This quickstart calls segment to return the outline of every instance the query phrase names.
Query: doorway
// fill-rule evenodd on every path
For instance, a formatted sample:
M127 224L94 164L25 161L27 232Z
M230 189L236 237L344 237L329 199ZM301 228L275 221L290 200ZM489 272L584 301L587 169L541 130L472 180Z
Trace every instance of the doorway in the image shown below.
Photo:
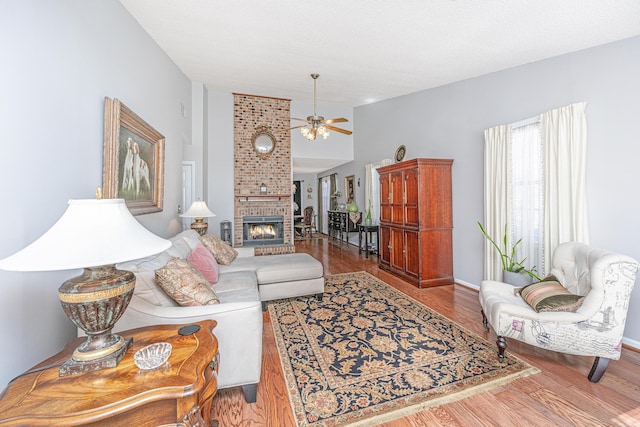
M195 161L182 161L182 207L181 212L184 213L191 205L195 200ZM183 230L189 229L192 218L182 218L182 224Z

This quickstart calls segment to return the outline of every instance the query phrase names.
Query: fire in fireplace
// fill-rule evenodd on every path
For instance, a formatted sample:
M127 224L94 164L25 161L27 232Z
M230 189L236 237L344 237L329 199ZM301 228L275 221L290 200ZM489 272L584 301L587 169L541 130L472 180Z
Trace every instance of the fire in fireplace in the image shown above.
M256 246L282 244L284 243L284 216L243 216L243 246Z

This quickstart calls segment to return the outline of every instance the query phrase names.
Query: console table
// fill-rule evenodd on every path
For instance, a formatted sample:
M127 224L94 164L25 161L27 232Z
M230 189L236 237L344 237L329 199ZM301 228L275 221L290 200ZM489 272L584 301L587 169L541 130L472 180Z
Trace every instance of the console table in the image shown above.
M358 228L359 235L358 244L360 253L364 250L366 259L368 258L370 253L378 253L379 247L379 225L364 225L360 224ZM375 248L373 247L373 243L372 233L376 233L376 239ZM362 246L363 238L364 233L364 247Z
M86 338L80 338L71 342L59 353L31 369L11 382L0 396L0 426L25 425L70 425L110 426L119 425L152 426L167 424L182 426L209 425L211 401L217 389L218 345L212 331L216 324L212 319L195 323L200 327L197 332L183 336L177 332L183 325L164 325L141 328L119 333L122 337L133 337L133 345L117 367L81 374L61 377L57 374L59 365L70 357L73 351ZM155 370L143 371L137 368L133 360L134 352L147 345L162 341L168 342L173 346L168 362Z
M329 236L333 238L337 238L341 241L346 240L348 244L349 236L349 232L358 232L358 226L361 222L362 218L362 212L352 212L341 210L328 210L328 222Z

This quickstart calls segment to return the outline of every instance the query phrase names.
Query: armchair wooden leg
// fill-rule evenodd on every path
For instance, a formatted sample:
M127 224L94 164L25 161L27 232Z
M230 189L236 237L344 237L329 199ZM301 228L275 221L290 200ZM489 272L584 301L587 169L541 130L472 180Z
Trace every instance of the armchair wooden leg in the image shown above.
M507 345L506 338L502 336L498 336L497 339L496 343L498 347L498 357L500 362L504 362L504 353L507 347Z
M599 382L599 381L605 372L608 366L610 359L600 357L596 357L593 364L588 376L589 381L595 383Z
M491 330L490 329L488 324L488 320L483 310L481 310L481 312L483 320L482 319L484 329L487 331Z

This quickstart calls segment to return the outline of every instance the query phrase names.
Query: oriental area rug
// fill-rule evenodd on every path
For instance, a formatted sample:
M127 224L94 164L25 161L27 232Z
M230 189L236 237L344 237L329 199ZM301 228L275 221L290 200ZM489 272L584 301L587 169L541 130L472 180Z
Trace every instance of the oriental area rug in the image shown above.
M495 345L472 333L366 272L355 272L326 277L325 293L322 303L313 297L275 301L269 304L269 311L294 417L299 427L369 426L406 416L429 407L445 404L504 384L515 379L537 373L537 369L510 354L503 363L499 363Z

